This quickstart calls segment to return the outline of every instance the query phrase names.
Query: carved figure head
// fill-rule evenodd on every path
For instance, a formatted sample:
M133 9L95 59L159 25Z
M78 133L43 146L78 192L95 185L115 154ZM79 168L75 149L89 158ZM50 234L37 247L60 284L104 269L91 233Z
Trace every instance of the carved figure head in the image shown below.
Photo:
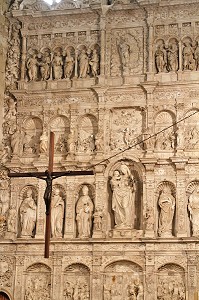
M27 197L31 197L32 195L32 189L30 188L28 188L26 192Z
M88 193L89 189L88 189L87 185L83 185L82 190L82 192L84 196L87 195L88 195Z

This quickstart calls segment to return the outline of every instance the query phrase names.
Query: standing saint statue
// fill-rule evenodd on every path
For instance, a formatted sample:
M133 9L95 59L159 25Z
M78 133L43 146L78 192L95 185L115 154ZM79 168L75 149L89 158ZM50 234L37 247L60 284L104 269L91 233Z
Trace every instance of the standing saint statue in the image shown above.
M26 64L28 72L29 80L32 81L37 80L38 76L38 61L37 56L35 53L27 60L27 64Z
M79 78L86 78L88 74L89 70L89 58L87 54L85 49L83 49L80 54L79 57Z
M192 194L189 196L189 200L188 209L190 213L190 219L192 226L192 236L198 237L199 235L199 186L197 186L194 190Z
M53 197L52 195L51 206L51 227L52 237L62 237L63 232L63 228L64 210L64 201L61 195L60 194L60 190L57 188L56 188Z
M89 190L87 186L88 185L83 185L82 190L82 197L81 195L77 203L76 210L76 217L77 225L78 237L83 238L89 238L91 235L92 220L93 214L93 210L94 208L93 203L89 195L88 196Z
M69 52L68 50L67 55L65 59L64 70L64 78L69 79L71 78L74 68L74 60L73 55L72 57L70 50Z
M164 187L159 197L158 204L160 208L159 222L158 235L161 237L171 237L172 235L172 227L173 219L175 208L175 199L171 193L171 189L167 186L165 187Z
M56 52L52 61L52 63L54 78L56 80L60 80L62 78L63 72L63 59L61 54L58 50L57 54Z
M124 164L121 164L120 169L121 170L116 170L114 171L113 176L110 182L113 193L112 196L112 208L114 212L115 226L115 228L123 228L125 229L134 227L135 211L135 193L136 189L135 184L135 180L128 166Z
M33 236L33 232L35 228L36 222L36 211L37 207L34 198L33 200L33 195L32 188L29 187L26 192L26 196L21 205L19 210L20 214L21 228L21 237L31 237Z

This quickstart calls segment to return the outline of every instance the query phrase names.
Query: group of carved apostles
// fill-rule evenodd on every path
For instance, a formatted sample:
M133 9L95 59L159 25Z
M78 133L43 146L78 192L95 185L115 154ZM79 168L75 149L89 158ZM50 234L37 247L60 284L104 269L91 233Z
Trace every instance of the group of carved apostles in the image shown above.
M75 56L75 50L69 47L66 51L59 49L53 53L48 49L47 49L41 53L34 49L30 51L30 53L26 63L27 73L29 81L43 80L54 79L52 80L70 79L74 77L83 78L91 77L95 77L99 75L100 61L99 48L88 49L84 48L78 50L76 59ZM75 63L77 65L75 69ZM77 74L75 70L77 68Z
M159 41L159 42L156 47L157 48L155 52L155 65L158 73L165 72L174 72L178 71L181 66L179 66L179 48L177 40L173 39L166 48L163 40ZM190 42L192 41L188 39L183 42L184 47L183 47L181 55L182 57L182 70L186 71L187 70L193 71L194 70L199 70L199 48L198 41L194 42L196 41Z

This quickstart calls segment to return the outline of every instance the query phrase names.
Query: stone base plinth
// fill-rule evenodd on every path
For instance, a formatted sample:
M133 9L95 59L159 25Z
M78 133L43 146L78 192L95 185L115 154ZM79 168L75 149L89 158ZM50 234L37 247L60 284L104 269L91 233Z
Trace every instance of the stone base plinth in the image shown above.
M119 228L115 228L109 232L109 236L111 236L113 238L125 238L134 239L141 238L143 236L143 232L142 230L130 229Z

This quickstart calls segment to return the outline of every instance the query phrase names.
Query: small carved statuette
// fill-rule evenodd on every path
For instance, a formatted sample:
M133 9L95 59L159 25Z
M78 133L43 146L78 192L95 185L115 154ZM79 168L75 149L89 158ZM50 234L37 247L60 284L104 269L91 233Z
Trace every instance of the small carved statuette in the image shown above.
M79 78L86 78L88 76L89 70L89 58L87 53L85 49L82 49L79 55Z
M36 224L36 213L37 207L35 201L33 197L33 193L32 188L29 187L26 192L26 194L23 201L22 202L19 211L20 215L21 235L19 236L24 237L33 237Z
M40 143L39 147L40 153L47 153L48 145L48 138L47 133L45 130L42 135L40 137Z
M57 51L57 53L55 53L52 61L53 73L54 78L55 80L59 80L62 79L63 71L63 58L60 51Z
M158 204L160 208L159 220L158 235L161 237L170 237L172 236L172 232L173 220L175 208L175 199L171 193L171 191L170 187L166 186L165 186L161 192L158 200Z
M70 79L73 73L74 67L74 59L72 55L70 50L68 50L66 54L64 65L64 78L69 79Z
M38 69L39 65L37 55L36 53L33 53L28 59L26 64L28 73L29 80L32 81L36 81L38 78Z
M51 225L52 237L62 237L63 233L63 229L64 211L64 201L58 188L56 188L53 194L51 202Z
M102 226L103 214L102 208L98 207L97 206L93 215L94 219L94 230L99 231L101 231L102 230Z
M184 44L184 47L182 52L183 58L183 70L191 70L191 71L195 69L194 51L193 47L192 47L190 42L188 41L187 40Z
M167 58L166 51L163 44L162 45L158 45L157 49L155 53L155 62L157 70L158 73L165 72L166 72Z
M93 214L93 207L94 209L93 203L89 195L89 190L87 185L83 185L82 189L81 190L82 194L78 200L76 208L76 217L77 225L78 237L83 238L89 238L91 235L92 220Z

